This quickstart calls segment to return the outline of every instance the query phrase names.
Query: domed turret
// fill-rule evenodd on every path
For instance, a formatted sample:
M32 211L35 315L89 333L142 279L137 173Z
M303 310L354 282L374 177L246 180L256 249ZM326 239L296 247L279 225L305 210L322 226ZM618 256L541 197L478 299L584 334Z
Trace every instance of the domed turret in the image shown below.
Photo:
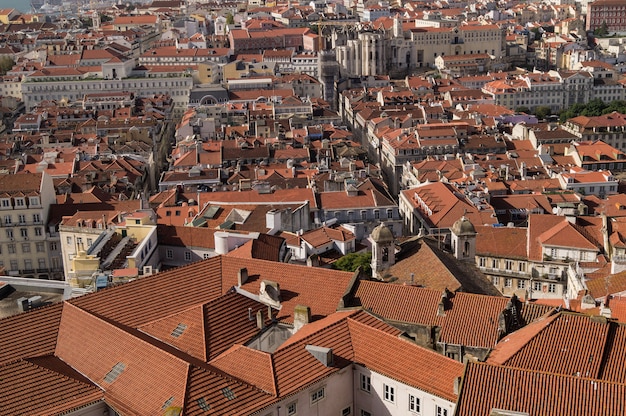
M378 244L385 243L394 242L394 237L392 231L383 223L382 223L373 229L370 236L373 241Z
M459 260L473 262L475 255L476 236L477 232L470 220L463 216L453 224L454 225L450 228L451 234L452 251L455 257Z
M373 229L370 235L370 240L372 244L372 260L371 265L373 277L377 277L382 271L387 269L395 263L395 253L394 236L390 228L382 223Z
M454 223L450 231L458 236L471 235L475 235L476 231L473 225L470 220L463 216L458 220Z

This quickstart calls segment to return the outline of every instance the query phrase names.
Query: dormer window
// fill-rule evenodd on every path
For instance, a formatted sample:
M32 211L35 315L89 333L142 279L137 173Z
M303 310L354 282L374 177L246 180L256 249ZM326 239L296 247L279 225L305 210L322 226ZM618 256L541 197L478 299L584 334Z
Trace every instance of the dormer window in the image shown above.
M30 206L38 206L40 205L40 201L39 197L31 197L30 196L29 201Z
M24 198L15 198L15 206L18 207L23 207L25 206L25 202Z
M0 204L3 209L11 208L11 204L10 199L6 198L4 198L0 200Z

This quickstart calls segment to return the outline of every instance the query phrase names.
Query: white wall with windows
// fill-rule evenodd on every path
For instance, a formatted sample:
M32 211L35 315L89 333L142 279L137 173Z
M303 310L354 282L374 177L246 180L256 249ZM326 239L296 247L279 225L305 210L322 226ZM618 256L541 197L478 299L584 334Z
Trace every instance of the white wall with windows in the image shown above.
M452 416L454 412L455 403L436 396L414 387L402 383L359 365L355 365L354 377L355 389L355 404L354 415L360 416L389 415L429 415Z
M255 415L264 416L318 416L322 415L335 416L351 416L355 415L352 399L353 395L353 384L352 386L353 372L352 367L348 366L328 377L293 395L286 397L280 402L268 409L255 413Z

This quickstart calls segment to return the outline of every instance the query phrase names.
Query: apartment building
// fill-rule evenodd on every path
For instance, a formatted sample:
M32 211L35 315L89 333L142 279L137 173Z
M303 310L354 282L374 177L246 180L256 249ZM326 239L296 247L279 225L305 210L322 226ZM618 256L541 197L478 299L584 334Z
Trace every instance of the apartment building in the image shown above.
M571 133L582 141L588 141L593 142L599 140L618 149L622 149L626 148L626 115L616 112L599 116L580 116L569 119L561 127Z
M623 18L626 13L626 4L621 0L597 0L587 5L586 30L591 30L592 31L605 25L609 33L626 31L626 19Z
M46 228L50 207L56 200L52 177L46 173L37 173L11 174L0 175L0 209L2 213L0 237L0 264L8 275L59 280L63 278L61 257L59 255L59 241L57 236Z
M193 84L193 79L189 73L178 67L156 67L152 69L133 70L134 64L130 63L112 64L103 64L100 72L83 72L73 68L44 68L25 77L21 85L22 89L22 98L27 111L31 111L42 100L71 101L82 101L86 94L109 92L122 92L133 93L139 97L169 94L173 101L176 113L183 111L189 101L189 97Z
M533 214L528 217L528 227L507 227L477 226L476 253L476 264L480 270L492 279L494 285L505 296L517 296L524 299L563 298L568 292L568 281L574 281L582 278L582 272L578 264L593 264L603 249L595 236L579 224L569 222L565 217L546 214ZM586 218L586 222L592 222L596 225L601 224L601 219Z

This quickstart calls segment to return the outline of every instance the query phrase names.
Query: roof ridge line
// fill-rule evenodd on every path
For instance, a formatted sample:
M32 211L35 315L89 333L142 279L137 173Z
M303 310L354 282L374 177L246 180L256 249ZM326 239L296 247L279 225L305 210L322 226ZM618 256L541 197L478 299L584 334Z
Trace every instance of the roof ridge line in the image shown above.
M466 364L477 364L483 366L487 366L496 368L500 368L512 371L518 371L553 376L579 380L589 380L607 385L617 385L626 387L626 382L619 382L590 377L577 376L573 374L560 373L534 369L489 363L487 362L474 361L470 361Z

